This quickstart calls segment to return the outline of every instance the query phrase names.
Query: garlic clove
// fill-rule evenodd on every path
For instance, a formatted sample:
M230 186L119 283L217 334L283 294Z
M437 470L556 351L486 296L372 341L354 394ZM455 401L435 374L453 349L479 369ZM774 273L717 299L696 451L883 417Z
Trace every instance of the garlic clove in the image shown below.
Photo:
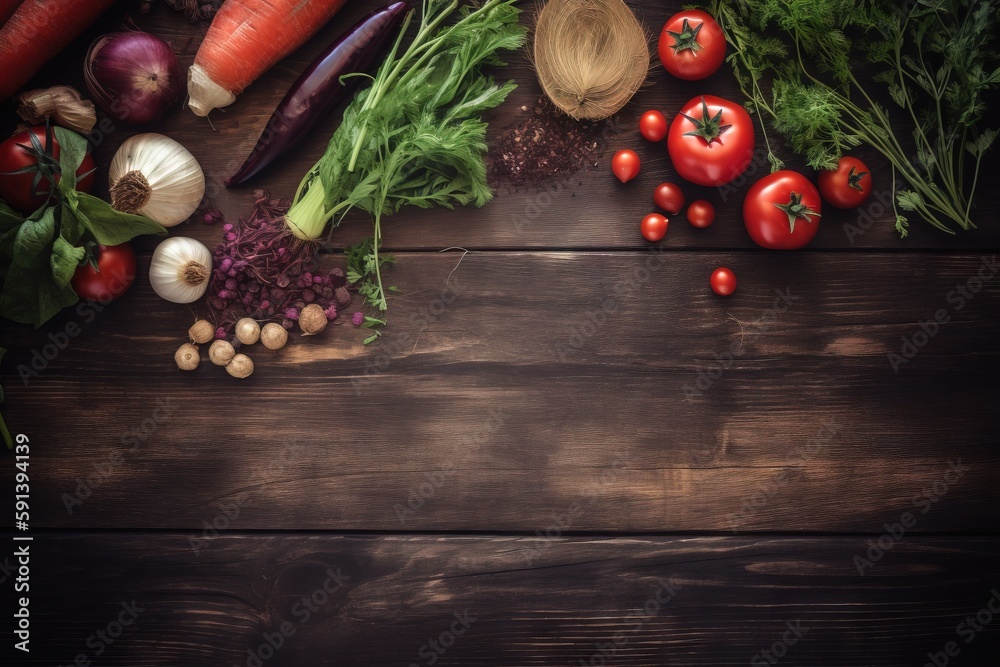
M161 298L176 303L189 303L195 301L203 296L208 286L212 268L212 259L210 251L199 241L185 237L171 237L160 243L154 251L149 270L149 277L152 288Z
M196 159L184 146L164 135L153 133L145 133L131 137L125 141L113 157L109 172L109 181L112 207L123 212L141 214L167 227L176 225L188 219L202 201L205 191L205 176Z

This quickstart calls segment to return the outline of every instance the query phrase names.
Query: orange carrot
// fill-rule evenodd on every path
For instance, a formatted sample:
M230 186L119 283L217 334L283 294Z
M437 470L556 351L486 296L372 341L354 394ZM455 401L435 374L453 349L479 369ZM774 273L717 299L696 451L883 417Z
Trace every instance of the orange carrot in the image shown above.
M61 51L95 21L97 17L112 5L116 0L24 0L0 30L0 100L6 99L16 92L49 60Z
M14 12L23 1L24 0L0 0L0 27L11 17Z
M340 9L346 0L227 0L221 7L213 20L201 45L188 75L189 106L198 116L205 116L213 109L231 104L244 89L276 63L310 38Z

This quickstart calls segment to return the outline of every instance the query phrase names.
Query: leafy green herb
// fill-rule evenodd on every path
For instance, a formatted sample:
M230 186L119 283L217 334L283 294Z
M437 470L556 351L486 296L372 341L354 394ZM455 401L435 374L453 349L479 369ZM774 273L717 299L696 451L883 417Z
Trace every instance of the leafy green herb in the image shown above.
M69 283L79 264L85 261L85 249L79 245L82 240L92 239L103 245L117 245L142 234L166 234L166 229L145 217L118 212L103 200L75 190L76 172L87 153L87 142L82 136L57 126L53 130L60 149L58 167L61 177L53 192L55 201L24 218L0 200L0 277L4 278L0 292L0 313L13 320L40 326L64 308L77 302L78 298Z
M373 216L374 237L347 251L351 278L369 305L380 312L388 309L381 273L381 219L405 206L484 205L491 197L484 164L486 124L479 115L501 103L515 86L512 81L499 86L483 71L484 65L503 65L496 52L522 46L526 32L517 24L519 12L511 0L487 0L479 6L461 5L460 0L424 0L419 28L411 43L401 52L402 39L409 22L408 17L393 48L369 86L352 100L322 159L305 176L285 220L299 238L318 239L329 219L338 225L349 209L358 208Z
M898 5L884 0L712 0L710 10L723 27L733 52L728 58L751 111L771 118L776 129L788 137L792 148L816 168L832 168L843 153L862 143L870 144L891 162L894 188L897 171L910 187L896 192L896 229L905 237L909 221L897 210L914 211L938 229L952 234L954 224L965 230L975 227L970 216L982 156L998 136L996 130L980 127L986 110L983 94L1000 83L999 55L990 45L996 33L998 0L918 0ZM875 101L853 72L859 51L872 63L887 66L873 78L902 110L912 124L916 153L911 156L894 134L889 110ZM975 160L971 187L965 191L966 152ZM774 171L782 167L782 161L774 153L764 127L768 156ZM852 38L863 37L864 47L853 48Z

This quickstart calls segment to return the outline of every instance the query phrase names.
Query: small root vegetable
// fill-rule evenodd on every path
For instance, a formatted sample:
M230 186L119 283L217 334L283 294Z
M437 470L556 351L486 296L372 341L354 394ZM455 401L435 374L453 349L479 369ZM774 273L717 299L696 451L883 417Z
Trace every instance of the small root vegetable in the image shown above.
M206 320L202 319L195 322L188 330L188 335L192 343L201 344L207 343L213 340L216 331L214 326Z
M298 321L300 328L305 336L321 333L326 327L328 320L323 308L317 304L309 304L303 308L299 314Z
M240 353L235 355L232 359L226 366L226 371L232 376L236 378L243 379L248 377L254 372L254 365L251 359L244 354Z
M281 348L287 343L288 335L286 330L279 324L271 322L265 325L262 330L260 336L260 340L263 346L271 350L276 350Z
M179 347L174 356L175 361L179 369L187 371L195 370L198 366L200 362L200 355L197 346L190 343L184 343Z
M212 363L219 366L225 366L232 361L236 353L232 344L225 340L219 339L213 342L209 349L209 358Z
M257 342L260 337L260 327L254 319L250 318L242 318L236 323L235 330L235 335L240 342L246 345L251 345Z

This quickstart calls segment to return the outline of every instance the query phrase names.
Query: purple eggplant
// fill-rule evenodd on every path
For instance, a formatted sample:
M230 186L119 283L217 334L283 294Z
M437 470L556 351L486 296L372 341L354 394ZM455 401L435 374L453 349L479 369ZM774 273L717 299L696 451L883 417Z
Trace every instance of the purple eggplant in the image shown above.
M404 0L391 3L373 11L335 40L299 77L277 107L251 153L235 174L226 181L227 186L238 185L252 177L282 154L300 142L308 133L329 116L340 103L352 94L362 77L349 77L342 83L339 78L344 74L368 71L383 57L412 5L412 0Z

